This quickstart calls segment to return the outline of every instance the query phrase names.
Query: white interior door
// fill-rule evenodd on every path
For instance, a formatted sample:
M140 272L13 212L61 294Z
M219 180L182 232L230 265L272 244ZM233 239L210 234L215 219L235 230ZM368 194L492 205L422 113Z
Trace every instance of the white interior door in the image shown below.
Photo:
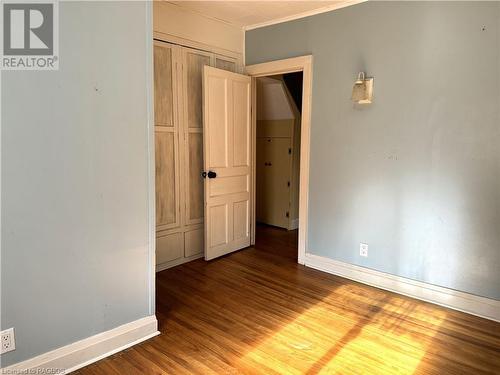
M251 133L251 77L205 66L204 71L204 128L203 132L204 136L205 204L205 259L209 260L240 249L250 245Z

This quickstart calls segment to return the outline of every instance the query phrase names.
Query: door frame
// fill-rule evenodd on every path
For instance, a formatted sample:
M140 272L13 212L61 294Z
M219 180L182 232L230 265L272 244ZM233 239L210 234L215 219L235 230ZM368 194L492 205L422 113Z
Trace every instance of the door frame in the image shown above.
M309 178L310 148L311 111L312 99L312 71L313 55L306 55L297 57L267 62L251 65L245 67L245 73L252 77L252 114L251 125L252 155L251 184L252 189L251 198L251 232L250 236L252 245L255 244L255 231L256 221L255 214L256 192L256 112L257 94L256 78L267 76L297 72L303 72L302 106L301 121L300 152L299 202L299 224L298 247L298 263L304 265L305 261L307 238L308 214Z

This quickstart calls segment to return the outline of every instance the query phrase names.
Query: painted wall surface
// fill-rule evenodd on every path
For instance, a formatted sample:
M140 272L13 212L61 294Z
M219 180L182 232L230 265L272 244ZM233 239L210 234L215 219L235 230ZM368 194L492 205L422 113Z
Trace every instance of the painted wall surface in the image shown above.
M150 281L148 209L148 120L147 89L151 60L148 54L152 26L147 17L149 5L145 2L60 2L60 71L2 71L1 157L1 329L15 327L16 350L2 356L2 367L12 364L140 318L150 314Z
M500 300L500 141L500 2L369 2L327 13L246 32L246 64L250 64L308 54L314 55L308 242L307 249L311 253L401 276ZM350 102L351 89L357 73L362 70L375 77L373 106L357 107ZM359 257L359 242L369 243L369 258Z

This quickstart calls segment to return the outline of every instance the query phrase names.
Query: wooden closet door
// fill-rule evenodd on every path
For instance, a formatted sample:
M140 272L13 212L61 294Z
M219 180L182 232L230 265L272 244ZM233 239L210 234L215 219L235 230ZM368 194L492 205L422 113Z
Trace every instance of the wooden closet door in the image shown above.
M154 71L155 103L155 143L156 187L156 218L157 230L174 228L180 225L179 165L179 123L177 114L176 75L174 60L175 51L174 46L163 42L154 41Z
M213 65L214 59L213 54L197 50L187 48L183 48L183 86L184 90L183 119L183 126L185 150L184 157L183 169L186 182L182 190L185 195L185 210L184 215L186 225L199 224L203 222L204 210L204 182L201 176L203 169L203 118L202 101L203 93L202 89L203 75L203 69L205 65L209 66Z
M155 154L156 198L156 221L157 231L179 227L181 223L180 212L179 145L179 124L177 112L177 78L175 64L178 47L162 42L154 41L154 76L155 116L154 120L155 126Z

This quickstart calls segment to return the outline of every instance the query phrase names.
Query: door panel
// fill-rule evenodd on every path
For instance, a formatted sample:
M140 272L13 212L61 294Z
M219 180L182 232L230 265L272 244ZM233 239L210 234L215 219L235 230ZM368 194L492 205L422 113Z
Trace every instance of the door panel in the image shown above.
M180 48L164 42L154 41L154 66L155 114L155 153L156 213L156 229L160 231L179 227L181 223L180 215L179 140L179 120L176 108L178 104L176 92L178 76L176 66L179 57Z
M184 246L182 233L175 233L164 236L156 238L156 259L157 264L160 264L178 259L183 256L183 250Z
M290 170L291 156L288 151L291 146L291 138L283 138L274 137L270 138L257 138L257 146L256 207L256 219L260 222L280 227L287 228L289 220L286 215L290 207L290 187L287 185L291 177Z
M203 181L201 177L203 169L203 133L192 133L188 134L188 164L188 172L189 176L187 189L188 187L187 201L186 203L188 223L198 222L203 219L203 202L204 198L203 193Z
M215 247L227 244L229 239L229 230L228 226L229 222L228 213L228 204L222 204L218 205L213 205L208 208L209 214L209 225L210 241L209 243L211 247Z
M233 176L227 177L219 176L209 183L210 188L209 195L210 198L228 194L243 193L248 192L248 178L246 174L239 176Z
M249 200L244 200L239 202L235 202L233 206L234 224L234 236L235 240L239 240L245 238L249 235L249 217L250 219L249 210Z
M182 48L183 56L183 84L184 90L183 121L184 143L184 177L186 181L184 194L185 194L184 216L186 225L200 224L203 220L204 208L203 195L203 182L201 175L203 168L203 105L202 101L203 93L202 87L203 77L203 69L205 65L211 65L213 61L213 55L209 53L188 48Z
M179 199L178 183L176 175L176 166L175 133L166 131L155 131L155 176L156 186L156 225L161 228L172 227L178 225Z
M207 115L209 124L214 124L210 129L210 136L208 139L209 146L207 152L209 164L212 168L217 167L228 167L228 147L229 143L228 134L228 95L227 80L223 77L211 77L210 84L208 87L207 98L209 111Z
M205 172L211 171L216 173L216 178L205 178L205 225L206 229L205 250L205 259L208 260L223 255L250 245L250 147L250 105L251 101L250 92L250 77L209 67L204 67L204 148Z
M203 128L202 96L203 96L202 86L203 78L203 67L211 65L211 54L185 48L184 53L186 85L187 91L185 107L187 116L187 123L189 128Z
M203 247L204 249L203 242L204 232L203 228L192 230L185 233L185 251L184 256L189 257L204 253L203 252Z
M173 53L173 47L168 44L156 41L154 43L154 79L155 103L154 107L155 111L155 125L173 127L174 125L174 84Z
M234 144L233 151L233 166L250 166L250 145L249 141L251 133L251 122L246 120L248 115L245 111L235 111L234 115L234 122L239 125L233 128L233 140ZM244 82L233 82L233 94L234 102L239 106L246 101L249 96L249 86Z

